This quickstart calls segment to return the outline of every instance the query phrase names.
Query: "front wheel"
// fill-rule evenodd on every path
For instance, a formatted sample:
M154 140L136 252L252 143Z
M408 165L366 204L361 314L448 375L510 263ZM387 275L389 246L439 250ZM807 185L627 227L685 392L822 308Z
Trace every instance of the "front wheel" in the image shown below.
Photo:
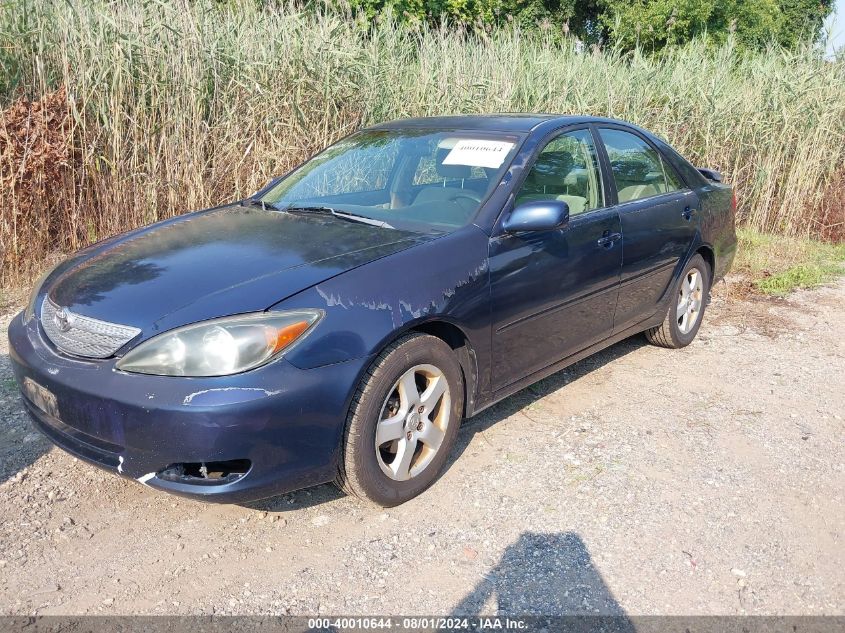
M422 334L412 334L401 339L389 347L379 356L365 375L355 395L349 412L343 446L343 455L338 484L346 492L386 507L400 504L418 495L434 482L444 466L455 440L462 417L464 391L461 369L453 350L442 339Z
M701 325L710 287L710 268L701 256L697 254L690 259L676 284L666 317L660 326L648 330L644 333L651 343L668 348L682 348L693 341Z

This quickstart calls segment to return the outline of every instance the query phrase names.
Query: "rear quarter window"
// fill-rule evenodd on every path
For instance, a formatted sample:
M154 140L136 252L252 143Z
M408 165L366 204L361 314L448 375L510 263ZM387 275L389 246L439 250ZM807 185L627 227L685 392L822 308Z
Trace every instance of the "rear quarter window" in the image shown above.
M667 160L681 175L686 185L691 188L695 188L709 184L708 182L695 167L670 145L658 138L655 143Z

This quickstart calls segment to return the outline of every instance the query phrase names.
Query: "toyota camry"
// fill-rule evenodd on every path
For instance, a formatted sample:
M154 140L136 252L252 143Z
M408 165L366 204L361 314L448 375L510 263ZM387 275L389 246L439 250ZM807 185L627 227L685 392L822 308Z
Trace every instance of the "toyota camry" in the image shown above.
M710 287L729 270L735 251L735 196L716 171L694 167L659 137L622 121L584 116L490 115L400 120L367 128L337 142L246 200L189 213L94 244L52 269L34 288L28 307L9 325L10 352L15 375L35 426L59 447L91 463L160 490L221 502L246 502L333 480L351 494L384 506L400 504L430 487L446 464L462 421L538 380L624 338L643 332L654 345L677 349L691 343L702 324Z

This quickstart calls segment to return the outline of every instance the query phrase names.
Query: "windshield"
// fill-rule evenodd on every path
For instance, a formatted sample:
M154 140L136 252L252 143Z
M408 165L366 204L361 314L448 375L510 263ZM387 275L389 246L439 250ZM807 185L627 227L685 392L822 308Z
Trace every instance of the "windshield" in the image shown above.
M363 131L341 141L309 160L263 195L261 202L279 209L332 212L376 220L379 225L421 231L447 231L469 223L482 202L496 185L510 162L520 136L477 132L435 131L428 130L403 130Z

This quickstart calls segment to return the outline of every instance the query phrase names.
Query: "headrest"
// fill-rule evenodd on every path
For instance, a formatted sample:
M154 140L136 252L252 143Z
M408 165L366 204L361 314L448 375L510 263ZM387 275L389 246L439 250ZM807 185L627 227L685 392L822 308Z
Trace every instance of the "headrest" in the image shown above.
M439 148L436 153L435 157L437 174L444 179L469 179L471 176L471 167L460 165L444 165L443 162L446 158L451 150L450 148Z
M629 181L645 181L649 172L649 166L637 160L623 159L611 160L611 164L614 175L618 180Z
M564 151L554 151L550 152L544 152L540 154L530 172L528 178L533 184L546 186L553 185L563 185L565 178L571 170L574 162L571 153Z

